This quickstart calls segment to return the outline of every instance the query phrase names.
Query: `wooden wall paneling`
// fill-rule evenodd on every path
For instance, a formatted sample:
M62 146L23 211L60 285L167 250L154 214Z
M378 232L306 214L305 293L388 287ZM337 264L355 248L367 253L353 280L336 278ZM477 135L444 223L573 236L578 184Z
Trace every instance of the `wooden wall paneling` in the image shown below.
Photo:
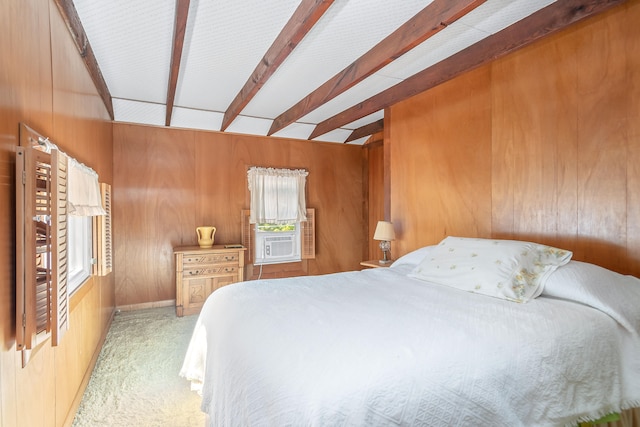
M53 129L50 136L66 152L95 170L103 182L112 182L113 177L112 124L107 110L90 76L82 59L78 54L72 37L57 8L52 4L50 8L53 93ZM55 426L62 426L72 418L78 405L92 368L92 361L97 355L101 339L105 336L113 312L115 299L114 276L111 274L101 278L91 277L71 298L70 328L60 345L55 350L55 372L65 374L55 375L56 395Z
M316 208L317 254L315 260L308 260L309 274L356 269L362 256L362 177L361 170L362 160L360 147L325 143L310 143L306 141L200 132L197 136L218 152L209 154L221 157L216 163L222 168L219 172L221 182L233 181L222 196L227 198L211 197L209 203L221 205L220 200L235 207L240 202L243 208L249 208L249 193L246 180L246 172L249 167L256 166L283 168L302 168L310 171L307 180L307 206ZM234 235L240 240L240 218L239 214L229 211L224 215L229 215L228 224L232 226ZM276 275L279 273L269 266L270 273ZM321 238L324 231L326 238Z
M638 242L638 132L638 40L636 25L640 1L635 0L512 54L487 66L491 76L485 81L491 100L489 147L491 151L491 162L470 164L453 146L464 146L465 137L446 130L465 122L464 115L476 110L473 96L466 96L466 105L456 117L455 104L461 104L453 93L468 89L469 74L391 107L390 127L392 220L400 225L400 253L438 240L435 235L459 232L475 236L474 224L482 224L482 213L466 220L468 228L454 228L453 224L465 222L452 207L463 199L455 196L460 176L490 173L490 193L479 187L467 192L468 203L485 205L488 193L491 225L484 230L496 237L540 240L573 250L575 259L593 262L621 272L638 272L637 252ZM421 169L414 166L410 156L421 159ZM451 92L447 97L438 96L448 85Z
M628 128L628 132L627 183L627 261L626 272L640 278L640 147L640 96L640 26L636 24L640 21L640 1L636 1L628 5L626 13L623 18L624 22L623 26L627 34L625 38L626 42L628 80L628 105L626 121ZM640 410L638 410L638 417L640 425Z
M114 257L116 288L116 306L124 306L152 302L166 301L175 299L173 260L173 247L192 243L196 225L194 212L196 207L194 190L195 172L195 158L194 137L191 131L129 125L114 125L114 175L113 196Z
M575 85L577 66L571 42L562 44L551 41L539 43L492 64L492 236L512 239L517 236L531 240L572 247L577 231L576 181L577 119L575 112L577 101Z
M109 113L88 72L85 63L76 50L74 41L57 7L52 2L51 11L51 24L52 74L54 87L53 106L54 115L53 130L48 137L60 144L64 144L64 152L94 169L98 174L101 182L112 183L112 167L113 163L112 148L112 125Z
M384 146L382 142L369 144L366 150L368 157L367 179L368 181L367 190L368 198L367 237L367 255L365 259L375 259L381 256L381 252L378 242L373 240L373 237L378 221L385 220L384 211ZM391 256L397 258L394 253L392 248Z
M195 184L196 221L197 225L212 225L216 227L215 244L229 244L241 242L241 210L245 208L245 196L248 192L247 181L247 162L244 138L240 136L235 135L228 139L217 138L211 133L197 132L195 136L196 165ZM194 245L196 235L193 229Z
M100 279L94 276L90 285L89 291L86 296L82 298L79 312L80 338L79 346L81 354L79 359L83 366L88 366L97 355L95 350L99 350L99 343L103 340L107 330L103 328L102 319L99 315L102 302L100 290Z
M55 372L65 373L56 377L56 426L62 426L72 410L75 414L75 409L73 404L76 399L84 377L87 373L86 369L89 364L91 357L96 351L97 342L95 336L99 337L102 329L89 327L86 321L86 314L91 313L92 318L100 318L95 314L100 312L99 301L99 290L94 280L90 278L88 283L83 286L82 293L87 297L83 298L71 297L70 323L71 327L64 337L63 345L55 347Z
M52 348L47 341L34 353L27 368L21 369L20 357L17 357L14 367L16 376L16 387L15 391L17 395L15 412L18 426L52 426L55 419L55 394L56 388L54 370L55 366Z
M117 305L121 306L170 300L176 298L173 280L173 260L161 256L165 248L195 243L195 226L205 224L217 226L216 243L236 243L241 241L240 210L248 207L249 199L246 177L248 166L259 166L308 169L307 205L316 209L317 244L316 259L307 261L308 273L313 274L358 269L364 249L364 237L362 231L363 200L362 191L362 147L336 144L201 131L185 131L115 123L114 128L114 238ZM171 220L150 221L161 213L168 211ZM157 207L171 193L171 209Z
M577 90L580 101L577 106L578 124L577 138L578 142L578 229L585 261L598 263L608 268L619 271L625 268L627 205L627 140L626 113L628 93L624 29L614 17L622 8L599 19L589 21L589 26L579 26L579 40L575 53L578 63Z
M82 287L72 301L77 300L76 309L72 307L70 335L65 335L60 346L53 349L46 343L32 358L27 368L21 368L21 356L15 347L15 280L14 276L15 206L14 154L18 141L19 122L24 122L56 141L60 147L94 168L101 176L111 179L112 169L112 147L111 121L104 116L104 106L96 106L93 100L97 92L87 80L87 73L80 60L71 41L54 4L48 0L10 0L0 2L0 25L2 29L0 40L0 91L2 95L0 102L0 260L0 333L2 345L0 353L0 425L8 427L20 425L54 427L69 412L71 396L79 393L76 371L86 374L89 367L86 361L96 354L97 340L108 325L107 316L113 312L113 277L106 277L99 288L91 285ZM94 302L87 316L98 321L100 326L86 330L76 320L78 316L77 307L82 307L85 298ZM78 352L74 336L82 335L80 342L87 346ZM73 360L85 360L74 364L67 356L73 356Z
M106 277L94 276L71 297L71 328L65 338L64 346L55 348L56 372L64 372L56 380L56 426L70 426L81 401L83 393L89 381L91 373L99 355L99 351L108 331L108 327L114 313L113 286L105 286ZM103 315L97 315L108 313L108 319Z
M15 157L15 148L18 144L19 121L28 121L34 126L47 129L51 127L51 111L52 85L50 71L51 58L49 37L48 8L45 2L38 0L15 1L0 1L0 25L2 32L0 39L0 91L2 95L0 101L0 323L0 425L5 426L21 425L18 421L19 409L25 407L22 396L15 392L22 391L18 383L26 374L21 373L20 353L15 350L15 279L14 275L15 257ZM39 358L29 372L30 378L36 378L34 371L47 364L44 356ZM45 380L45 388L50 387Z
M363 183L362 170L363 157L359 146L347 146L329 143L312 143L308 154L313 161L313 167L308 178L310 185L309 197L307 205L316 209L316 260L309 260L309 274L316 274L359 269L365 244L362 230L363 210L363 202L362 187Z
M395 257L427 244L435 244L447 235L489 236L491 224L491 99L489 89L490 72L487 66L464 75L450 83L446 83L391 108L392 124L390 136L391 166L391 218L399 235Z
M11 136L17 133L19 121L28 122L32 128L47 130L51 128L52 116L51 106L53 93L51 73L51 60L49 14L48 3L42 0L10 0L2 2L1 22L3 31L0 44L2 54L1 69L2 99L0 103L0 113L8 132L0 134L1 139L9 138L8 142L13 142Z

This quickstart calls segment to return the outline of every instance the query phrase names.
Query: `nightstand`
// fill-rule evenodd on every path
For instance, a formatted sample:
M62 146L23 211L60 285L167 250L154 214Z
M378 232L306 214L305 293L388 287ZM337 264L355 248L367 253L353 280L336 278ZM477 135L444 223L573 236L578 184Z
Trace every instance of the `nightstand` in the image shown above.
M380 263L379 259L375 259L373 260L368 260L360 262L360 265L371 268L385 268L390 266L393 262L394 261L391 261L387 263Z

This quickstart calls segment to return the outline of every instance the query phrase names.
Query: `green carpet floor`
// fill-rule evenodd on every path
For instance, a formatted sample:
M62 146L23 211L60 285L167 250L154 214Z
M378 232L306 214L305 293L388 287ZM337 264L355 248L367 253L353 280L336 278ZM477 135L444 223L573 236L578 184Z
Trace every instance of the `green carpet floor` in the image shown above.
M143 310L116 313L74 421L72 427L95 427L100 426L121 427L202 427L205 423L205 416L200 410L200 395L190 390L189 382L178 376L197 316L176 317L173 306Z

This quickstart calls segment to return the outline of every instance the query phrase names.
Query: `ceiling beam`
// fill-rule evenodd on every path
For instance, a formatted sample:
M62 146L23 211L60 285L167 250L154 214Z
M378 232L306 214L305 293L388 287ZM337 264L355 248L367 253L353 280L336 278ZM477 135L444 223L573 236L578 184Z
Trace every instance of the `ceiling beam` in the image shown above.
M221 131L225 130L233 121L284 61L332 4L334 0L303 0L252 73L248 80L227 109L224 115L221 127Z
M363 101L319 123L309 137L310 140L373 113L381 110L456 77L467 71L477 68L489 62L506 55L577 22L602 12L626 0L561 0L548 6L446 59Z
M354 130L350 135L343 143L347 143L378 132L382 131L384 127L384 119L380 119L376 121L363 126Z
M104 79L94 54L72 0L54 0L72 36L72 38L89 72L89 74L106 108L111 120L114 120L114 114L112 98Z
M165 126L170 126L174 104L177 85L180 68L188 15L190 3L190 0L176 0L176 7L173 39L170 72L167 93Z
M280 130L344 92L371 75L460 18L485 2L487 0L435 0L421 11L363 55L344 69L275 119L268 133L269 136Z

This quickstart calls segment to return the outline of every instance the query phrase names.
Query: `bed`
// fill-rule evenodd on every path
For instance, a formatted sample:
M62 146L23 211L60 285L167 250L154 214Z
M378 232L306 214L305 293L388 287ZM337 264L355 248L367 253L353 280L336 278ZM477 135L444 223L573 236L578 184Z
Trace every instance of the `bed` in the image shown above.
M202 409L213 426L564 426L640 406L640 280L571 259L571 253L535 243L449 237L437 245L424 247L400 258L389 267L316 276L243 282L219 288L208 298L197 321L181 372L202 395Z

